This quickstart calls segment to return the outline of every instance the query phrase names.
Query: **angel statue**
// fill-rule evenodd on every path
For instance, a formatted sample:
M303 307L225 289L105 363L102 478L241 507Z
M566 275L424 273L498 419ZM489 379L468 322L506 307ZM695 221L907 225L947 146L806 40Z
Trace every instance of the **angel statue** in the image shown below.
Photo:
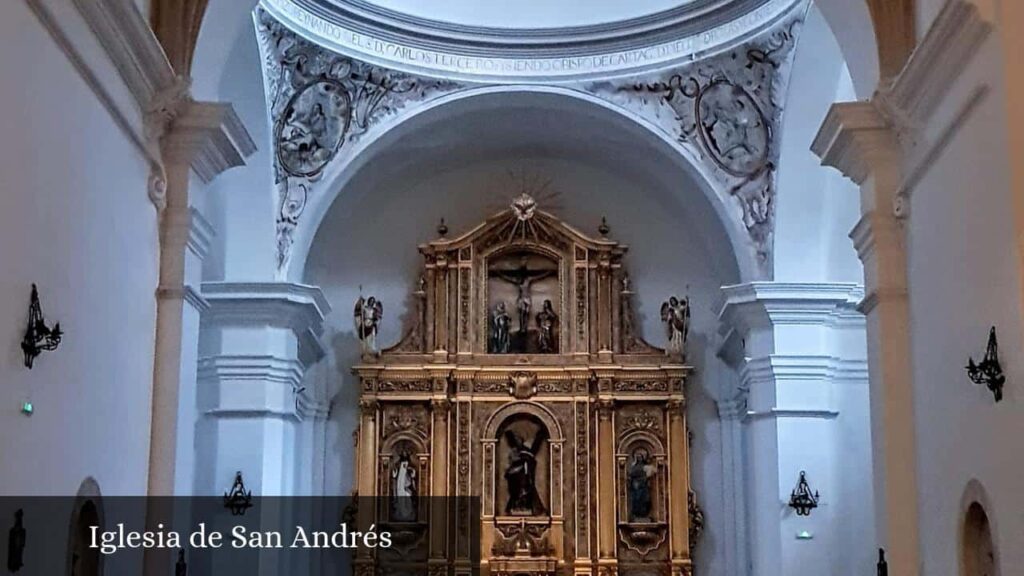
M378 328L383 315L383 304L373 296L365 299L361 295L354 306L354 325L356 333L362 345L363 354L379 355L380 353L377 343Z
M662 304L661 311L662 322L666 324L668 343L666 354L684 356L690 322L690 306L688 297L680 298L673 295L668 301Z
M511 430L506 430L505 435L509 448L509 464L504 474L508 490L508 499L505 510L506 515L534 516L544 514L546 510L541 500L536 487L536 479L537 455L546 436L545 432L542 428L537 434L531 444L527 445L524 439L518 434Z

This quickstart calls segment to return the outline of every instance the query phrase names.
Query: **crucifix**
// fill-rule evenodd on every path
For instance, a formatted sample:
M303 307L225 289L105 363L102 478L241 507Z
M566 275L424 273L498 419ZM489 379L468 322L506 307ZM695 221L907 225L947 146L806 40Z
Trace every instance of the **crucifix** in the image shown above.
M532 283L542 280L555 274L557 270L530 270L527 265L527 256L523 256L519 267L511 270L492 270L490 274L517 287L518 293L516 302L519 324L519 332L524 334L528 331L530 310L532 305L531 292Z

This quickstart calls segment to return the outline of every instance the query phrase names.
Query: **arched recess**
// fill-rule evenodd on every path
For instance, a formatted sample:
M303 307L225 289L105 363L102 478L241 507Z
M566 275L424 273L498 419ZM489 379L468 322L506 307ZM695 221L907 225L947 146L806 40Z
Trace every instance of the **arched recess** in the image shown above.
M91 526L99 526L102 531L104 524L104 512L101 492L98 484L94 478L88 477L82 483L75 498L69 525L68 543L65 574L69 576L101 576L103 572L104 558L98 549L90 546L91 540Z
M1000 576L1000 570L996 536L997 532L991 502L986 491L979 481L973 479L968 483L961 500L958 532L959 550L960 576Z
M327 172L311 194L296 233L285 277L300 282L305 276L305 265L311 247L327 212L337 200L350 201L343 196L349 184L366 171L383 169L379 159L383 154L404 146L420 152L441 144L442 137L458 138L459 127L471 128L474 122L485 125L498 114L529 114L532 109L557 114L556 124L543 127L550 133L561 131L576 134L565 139L579 148L602 152L614 159L614 149L626 154L632 149L644 148L647 165L675 174L679 182L677 193L693 210L692 226L703 227L708 238L722 238L728 245L726 260L740 282L761 279L755 248L741 221L740 207L717 186L692 154L649 121L597 97L571 89L551 86L517 85L489 87L457 92L435 100L383 127L380 131L357 142ZM496 130L492 137L500 141L502 134ZM699 189L699 194L691 194L691 188ZM480 138L479 147L488 143Z

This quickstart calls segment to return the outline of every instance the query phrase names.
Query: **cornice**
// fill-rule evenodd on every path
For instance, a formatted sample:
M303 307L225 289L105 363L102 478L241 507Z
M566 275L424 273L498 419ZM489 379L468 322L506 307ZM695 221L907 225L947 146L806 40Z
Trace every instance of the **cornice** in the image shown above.
M188 163L203 182L210 182L219 174L233 167L244 165L246 157L255 152L256 146L248 132L237 115L232 105L223 103L189 101L184 106L183 112L174 119L171 129L163 138L162 147L168 161Z
M330 312L330 307L319 288L307 285L281 282L207 282L202 285L203 295L210 304L210 308L202 317L203 328L212 328L232 326L259 325L289 329L297 336L301 348L311 351L315 358L324 355L324 347L320 340L325 316Z
M863 316L856 311L857 304L864 298L863 286L851 283L790 283L754 282L745 284L723 287L724 303L719 313L719 319L723 325L744 331L756 328L767 328L780 325L816 325L833 326L843 324L859 325L863 323Z
M604 78L667 67L728 48L758 34L788 14L802 0L700 0L665 12L614 23L575 27L535 29L504 29L458 25L409 16L356 0L328 3L321 0L261 0L261 6L293 31L326 48L373 64L399 71L476 82L546 82Z
M811 149L821 160L823 165L835 168L859 185L866 180L875 167L875 161L888 157L892 160L896 160L897 144L889 123L873 102L850 102L835 104L830 108L822 125L812 144Z

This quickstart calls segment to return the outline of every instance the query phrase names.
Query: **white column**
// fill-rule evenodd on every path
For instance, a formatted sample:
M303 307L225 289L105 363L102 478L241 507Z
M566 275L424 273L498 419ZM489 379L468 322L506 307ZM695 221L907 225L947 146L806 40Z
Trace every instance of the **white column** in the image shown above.
M791 574L845 574L851 565L866 566L874 552L869 540L862 550L848 550L851 544L835 537L844 524L857 521L839 514L841 500L851 497L839 468L863 471L862 485L870 482L870 463L861 449L861 463L840 452L845 441L839 429L860 430L860 444L868 444L868 421L840 423L851 392L839 389L837 375L856 371L850 367L864 364L864 319L856 310L862 291L854 284L791 284L760 282L724 288L726 302L719 316L731 333L725 346L741 348L739 395L720 401L723 433L734 446L726 452L743 454L745 486L725 489L741 496L745 490L745 506L733 505L736 544L749 543L749 571L740 566L735 573L762 576L787 576ZM807 517L797 516L787 503L804 470L813 489L821 492L820 506ZM871 494L854 494L860 501L843 504L870 508ZM871 532L870 518L862 518L857 530ZM735 359L738 354L724 349L720 356ZM749 526L749 540L739 526ZM742 419L742 440L736 437ZM866 397L866 386L860 386L860 394Z
M193 436L195 429L195 369L200 315L207 305L196 288L201 280L202 265L213 230L190 205L190 176L194 171L203 181L209 181L227 169L244 164L244 160L254 149L254 144L229 104L193 102L172 87L175 102L146 119L157 122L163 166L156 166L150 184L150 195L160 210L160 276L156 294L157 305L148 480L147 493L151 496L190 495L194 475ZM157 508L158 502L151 502L146 522L187 523L189 512L184 504L173 512ZM172 563L172 550L148 550L145 556L145 574L159 574Z
M898 218L907 212L898 193L902 184L902 154L895 134L873 102L837 103L831 108L812 147L825 165L834 167L861 186L862 218L850 235L864 265L866 296L861 307L867 319L876 528L879 545L887 550L891 574L917 576L920 572L916 441L910 344L905 235Z
M189 461L190 445L178 450L180 416L191 420L194 403L190 404L195 378L195 354L198 338L198 316L205 305L196 288L201 278L201 267L212 230L191 207L189 195L190 174L194 171L203 179L208 181L227 169L244 164L244 159L253 149L253 144L230 105L185 101L180 104L180 113L161 140L164 176L155 176L151 184L155 196L165 196L165 206L161 215L160 244L160 282L157 292L157 318L152 405L151 443L148 495L165 496L190 493L191 483L188 469L179 474L175 467L181 454ZM187 430L185 440L192 434Z

